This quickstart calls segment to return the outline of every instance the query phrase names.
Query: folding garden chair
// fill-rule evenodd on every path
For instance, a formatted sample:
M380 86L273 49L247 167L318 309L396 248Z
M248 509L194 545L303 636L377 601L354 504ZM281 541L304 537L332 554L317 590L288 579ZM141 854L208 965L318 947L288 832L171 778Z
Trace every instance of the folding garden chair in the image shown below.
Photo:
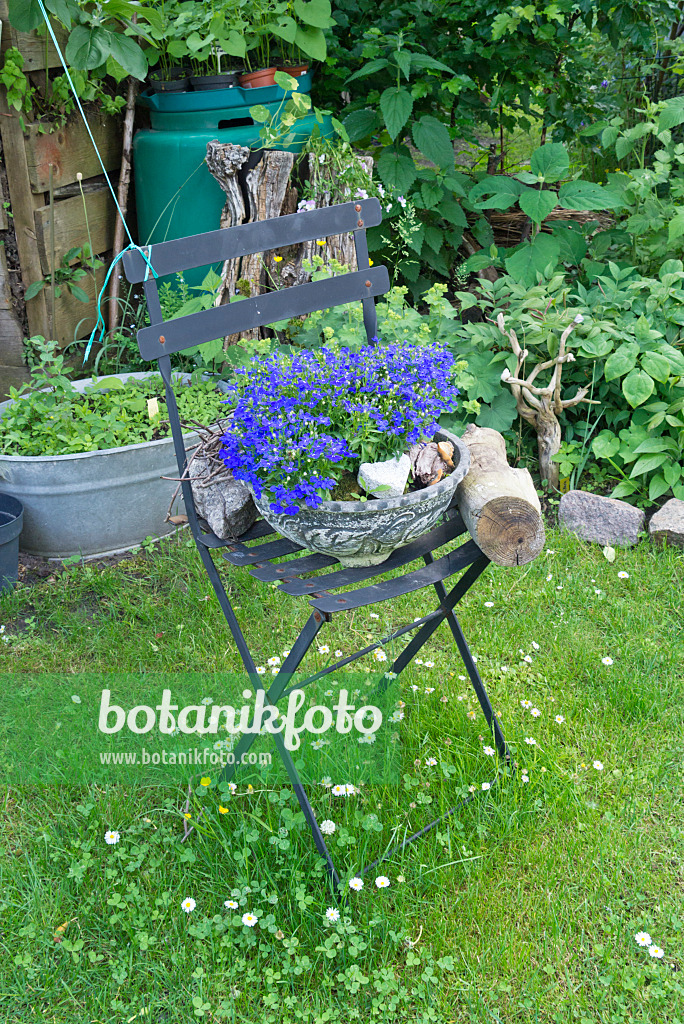
M182 429L172 387L171 356L185 349L225 336L356 300L362 301L364 326L370 343L377 333L375 298L389 290L389 276L386 267L370 267L365 228L381 224L381 204L374 198L210 232L157 244L144 251L159 278L192 268L346 232L354 232L358 271L288 288L164 321L155 277L140 252L130 250L122 259L129 282L144 284L151 325L137 332L142 359L157 360L165 383L169 416L189 526L255 693L265 688L211 555L212 549L225 548L224 556L233 566L248 567L253 576L266 583L279 582L279 589L294 599L307 600L312 609L307 621L267 691L264 704L275 704L289 693L286 682L294 675L323 625L341 613L395 599L426 587L434 587L439 604L432 612L298 683L299 689L413 630L415 634L390 667L399 676L443 621L449 625L502 762L511 761L505 740L454 609L490 562L472 539L434 559L433 553L467 532L456 507L449 508L440 524L391 555L382 565L344 569L332 556L308 553L287 539L268 539L276 532L261 519L237 540L220 540L196 513L190 482L185 478L186 460ZM298 771L280 733L272 736L321 857L336 888L340 881ZM235 763L224 770L223 779L230 781L256 736L246 733L235 746ZM469 801L463 801L385 854L382 860L422 836ZM459 574L458 582L448 591L444 582ZM277 559L302 551L302 555L282 563ZM404 574L383 579L386 573L404 568ZM424 567L410 568L415 560L424 560ZM247 542L264 539L258 546L247 546Z

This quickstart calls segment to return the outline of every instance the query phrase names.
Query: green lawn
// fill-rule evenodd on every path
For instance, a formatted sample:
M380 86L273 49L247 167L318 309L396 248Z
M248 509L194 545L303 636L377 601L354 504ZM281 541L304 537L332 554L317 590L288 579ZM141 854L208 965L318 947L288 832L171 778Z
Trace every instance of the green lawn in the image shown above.
M377 889L371 872L361 893L351 892L339 923L328 923L324 912L335 905L289 789L237 791L222 814L214 786L205 794L199 828L181 845L185 791L180 787L21 787L6 779L0 855L0 1019L8 1024L105 1022L270 1021L496 1022L604 1024L683 1022L684 814L682 799L682 709L684 694L681 595L684 553L643 544L608 563L599 549L550 532L547 551L523 570L489 569L461 605L460 616L518 765L528 773L512 775L377 871L389 877L390 887ZM16 589L0 606L8 640L0 652L5 673L60 672L69 680L86 671L236 670L237 654L195 552L181 534L150 553L112 567L69 567L54 582ZM347 879L391 844L493 776L493 759L482 751L491 741L467 684L450 635L443 626L420 655L435 666L414 666L402 676L402 777L398 785L369 785L353 796L337 797L321 785L311 792L318 815L336 822L331 848ZM233 571L226 576L261 664L290 646L308 607ZM348 653L435 605L427 590L402 601L342 617L318 635L320 643ZM634 941L641 930L665 951L659 960ZM361 662L373 680L381 667L370 655ZM260 919L251 929L240 921L246 911ZM121 833L116 846L103 842L109 829ZM197 902L189 915L180 906L186 896ZM315 653L310 664L324 666L327 656Z

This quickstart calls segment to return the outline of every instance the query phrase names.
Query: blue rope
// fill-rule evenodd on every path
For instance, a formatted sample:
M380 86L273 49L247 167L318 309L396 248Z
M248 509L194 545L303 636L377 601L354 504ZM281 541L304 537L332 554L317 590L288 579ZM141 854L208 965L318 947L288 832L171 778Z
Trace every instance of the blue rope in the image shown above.
M37 0L52 41L62 65L68 82L99 162L125 231L129 239L129 245L116 256L109 268L97 300L97 320L87 345L83 361L85 365L96 334L101 322L102 326L99 331L98 343L101 343L106 327L103 315L101 311L101 303L107 287L113 269L126 252L131 250L136 251L141 255L147 265L145 279L147 280L150 270L156 280L159 276L150 262L151 245L147 253L138 245L134 242L119 204L96 142L89 126L88 121L73 83L66 63L42 0Z

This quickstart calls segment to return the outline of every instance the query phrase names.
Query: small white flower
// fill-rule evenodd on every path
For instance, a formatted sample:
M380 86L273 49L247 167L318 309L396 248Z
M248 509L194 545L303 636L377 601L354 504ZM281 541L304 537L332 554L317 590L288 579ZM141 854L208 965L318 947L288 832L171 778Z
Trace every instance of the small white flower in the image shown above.
M324 819L320 824L320 830L322 834L327 835L332 835L336 830L336 826L334 822L329 819Z
M634 936L635 940L639 946L644 947L648 947L652 945L652 940L650 934L644 931L640 931Z
M196 901L192 898L188 897L183 900L181 904L181 908L186 914L190 914L194 910L196 906Z
M434 667L435 663L432 661L425 661L424 663L424 667L430 668Z
M375 880L375 884L378 889L389 887L390 881L387 876L378 876Z
M584 322L584 318L581 314L577 314L574 319L573 322L575 324L581 324Z
M228 785L229 793L234 794L237 790L237 784L230 782Z
M206 697L201 700L202 705L208 706L209 705L213 703L213 698L209 697Z
M602 771L604 768L604 766L602 762L598 760L595 760L591 763L593 764L593 768L598 771Z
M337 784L333 786L331 791L334 796L346 796L346 788L344 784Z
M484 602L484 607L489 608L493 608L494 606L494 602L490 601L486 601L488 602Z
M613 660L610 656L606 656L601 659L603 665L607 666L611 666L613 664Z
M330 649L328 645L320 645L318 648L318 652L323 655L328 654Z
M357 892L362 890L364 883L362 878L356 877L349 880L349 886L352 890Z
M656 958L660 959L664 957L664 950L653 943L649 948L649 954L652 958Z
M377 649L373 651L373 656L376 661L383 662L387 661L387 656L385 652L381 649Z
M238 902L232 899L224 900L224 907L231 910L237 910L239 905Z
M546 578L546 581L549 582L552 580L552 574L548 574Z
M484 753L488 756L494 756L495 754L495 750L490 746L484 746L483 749L483 753Z
M258 923L258 918L251 912L247 912L242 915L242 922L245 926L249 927L253 927Z
M629 573L625 571L619 571L617 575L619 579L625 579L629 578Z
M525 774L521 774L521 782L524 783L529 783L529 776Z
M426 758L425 763L426 766L432 767L437 765L437 759L433 757L428 757L430 758Z
M533 640L531 643L531 645L536 651L540 650L540 646L537 642Z
M419 665L423 665L424 663L422 659L418 658L414 659L414 664Z
M369 613L369 618L376 620L379 620L380 617L379 614L370 612L372 613Z
M558 590L563 589L563 585L562 584L558 584L556 588Z
M120 834L118 831L110 830L106 832L105 831L104 840L107 845L116 845L120 840Z
M594 588L594 592L597 596L601 595L602 591L598 588Z
M311 744L313 750L320 750L325 746L330 744L330 741L320 738L315 741Z
M256 671L258 675L264 675L266 672L266 668L263 666L257 666Z
M520 702L521 706L525 709L531 708L532 706L532 702L528 700L521 700Z
M473 720L476 718L476 714L475 710L469 710L467 713L467 717L471 720Z
M279 672L279 668L275 667L274 667L272 668L271 669L271 674L275 676L276 674L277 676Z
M334 653L335 657L339 658L343 657L343 651L339 650L334 650L336 651Z
M526 663L532 663L532 658L529 654L524 656L522 660Z
M426 687L425 690L425 694L428 695L435 691L435 688L433 687Z
M325 913L326 918L329 922L333 923L337 922L340 918L340 911L336 908L328 907Z
M524 742L529 745L537 745L536 740L532 737L524 737Z
M487 782L482 782L481 787L482 791L487 791L491 789L491 783Z
M345 791L345 795L355 795L358 791L356 787L352 784L347 783L344 787Z
M541 711L537 708L532 708L530 712L530 713L532 717L536 718L540 717L541 713Z
M281 665L281 659L277 656L273 656L268 659L267 664L269 667L273 667Z
M415 684L412 684L411 687L410 687L413 692L415 692L419 690L419 686Z
M71 698L72 702L76 704L80 704L81 702L81 697L77 695L72 695Z
M404 712L401 710L395 710L390 717L389 720L392 723L397 723L403 720L405 716Z
M565 721L565 717L559 714L560 715L556 715L554 721L558 724L563 724Z
M282 656L285 658L287 658L290 654L291 653L290 650L285 650L282 652Z

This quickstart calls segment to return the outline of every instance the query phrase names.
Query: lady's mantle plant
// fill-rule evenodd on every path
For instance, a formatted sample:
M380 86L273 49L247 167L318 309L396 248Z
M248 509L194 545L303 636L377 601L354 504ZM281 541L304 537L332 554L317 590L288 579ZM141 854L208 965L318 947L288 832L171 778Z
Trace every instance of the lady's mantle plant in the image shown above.
M454 356L443 347L388 344L372 344L356 350L327 348L299 353L290 359L276 355L235 370L236 378L228 393L233 408L230 432L225 435L222 458L236 478L250 483L258 500L264 491L271 500L270 507L275 514L296 514L303 503L314 509L331 496L330 492L345 471L356 473L360 462L375 462L393 457L418 440L434 433L440 415L455 410L458 391L453 381Z

